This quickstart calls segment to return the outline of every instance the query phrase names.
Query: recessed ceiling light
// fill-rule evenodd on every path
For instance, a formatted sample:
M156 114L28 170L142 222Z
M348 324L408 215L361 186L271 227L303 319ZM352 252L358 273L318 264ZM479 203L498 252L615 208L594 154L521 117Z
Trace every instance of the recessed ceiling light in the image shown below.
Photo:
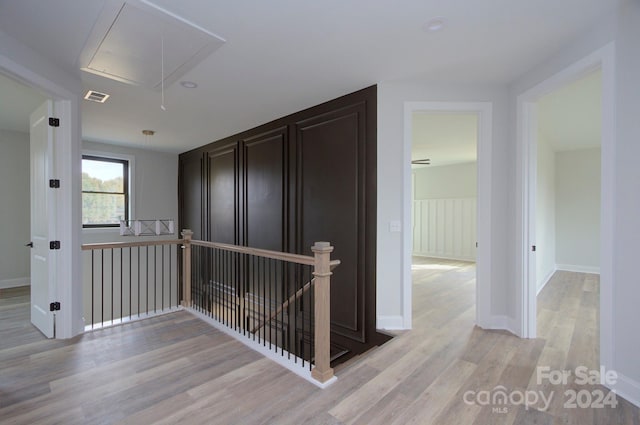
M444 29L446 20L442 17L438 17L431 19L424 24L423 29L427 32L436 32L440 31Z
M198 84L194 82L190 81L181 81L180 84L182 87L191 89L199 87L198 86Z
M90 90L85 94L84 99L87 100L99 103L105 103L106 101L110 96L111 95L107 94L91 90Z

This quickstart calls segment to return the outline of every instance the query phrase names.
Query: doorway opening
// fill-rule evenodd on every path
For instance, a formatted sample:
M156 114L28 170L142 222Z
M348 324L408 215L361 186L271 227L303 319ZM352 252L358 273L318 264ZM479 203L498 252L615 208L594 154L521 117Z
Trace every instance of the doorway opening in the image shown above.
M601 156L602 72L598 69L539 98L535 109L537 132L535 179L535 219L533 225L535 229L535 280L537 296L537 330L540 337L548 340L557 339L557 347L569 346L559 341L561 334L575 346L581 346L580 353L564 353L572 364L585 365L592 369L598 369L598 328L600 260Z
M550 258L555 260L553 267L578 272L600 272L599 283L587 280L581 287L591 288L593 302L598 308L599 318L593 318L598 328L595 332L594 363L612 368L612 315L613 213L612 209L614 188L613 158L615 130L613 117L614 105L614 76L613 45L608 45L572 65L524 93L518 97L518 122L520 171L518 186L522 201L521 210L515 214L521 222L521 258L518 265L522 276L521 303L521 336L534 339L538 333L537 294L551 273ZM538 182L537 170L545 165L538 160L539 156L550 158L550 150L538 146L539 122L546 112L539 111L539 105L544 106L545 96L560 90L566 90L581 83L596 85L600 105L589 104L591 108L597 108L601 126L596 137L600 142L600 148L592 147L579 155L568 150L553 153L555 176L556 203L554 224L557 229L551 232L538 222L537 206L538 194L537 185L550 183ZM584 233L585 222L596 220L599 228L586 239ZM600 183L600 196L593 196L594 187ZM541 318L540 325L547 326L546 318ZM555 243L549 243L550 235L555 238ZM592 124L583 122L581 126L585 128ZM540 197L548 196L543 188ZM544 247L537 240L538 236L542 239ZM539 234L535 226L542 227Z
M477 159L478 115L472 112L413 111L412 122L412 234L413 241L412 264L414 323L425 322L442 326L470 310L475 311L477 216Z
M18 331L22 333L21 338L29 340L42 337L38 331L30 326L31 318L31 297L39 295L31 290L31 222L29 213L32 209L30 159L30 114L46 101L46 97L39 92L11 78L0 74L0 98L12 100L0 105L0 183L0 196L4 201L0 207L0 215L7 225L2 227L0 238L0 303L6 307L2 309L3 318L2 323L7 327L2 331L13 332Z
M83 327L82 312L82 286L77 276L81 276L81 265L75 254L80 250L80 231L75 224L80 223L79 192L79 179L75 178L79 171L80 134L78 99L72 80L65 80L66 86L51 80L44 75L48 72L52 72L60 78L55 69L43 61L37 72L29 69L6 56L0 54L0 74L43 95L44 99L51 99L56 115L53 120L46 120L54 126L59 125L55 131L55 154L51 158L51 165L55 171L55 179L62 183L55 187L56 206L46 216L56 235L51 235L55 247L61 247L55 254L54 282L63 282L57 286L47 301L47 310L51 310L51 302L62 307L56 312L57 338L69 338L81 332ZM26 51L24 58L30 63L39 63L35 56ZM21 98L11 98L10 107ZM43 185L50 185L47 180Z
M404 219L405 227L404 238L403 320L405 328L411 328L413 312L412 273L413 254L417 252L415 268L421 268L427 274L435 270L437 274L447 269L460 271L456 276L470 284L471 303L475 306L475 324L485 328L494 328L490 312L491 288L491 141L492 105L488 102L405 102L405 109L405 210ZM442 128L443 136L448 133L448 141L427 143L424 150L417 146L413 150L414 132L419 139L423 126L427 135L437 132L436 128ZM434 183L439 180L441 185L450 183L451 189L447 195ZM412 164L418 168L412 169L411 160L429 160L430 164ZM466 143L456 140L462 137L466 138ZM425 259L440 257L437 261ZM461 135L465 128L467 135ZM443 258L453 262L447 263Z

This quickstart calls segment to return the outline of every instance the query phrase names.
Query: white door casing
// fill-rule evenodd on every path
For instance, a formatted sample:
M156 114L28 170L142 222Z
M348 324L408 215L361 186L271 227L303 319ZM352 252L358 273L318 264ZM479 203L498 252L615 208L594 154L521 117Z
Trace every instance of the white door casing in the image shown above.
M55 266L55 251L50 249L50 241L54 239L55 221L54 197L48 184L53 171L53 128L49 126L49 117L53 116L53 103L49 99L30 115L30 188L31 210L31 241L33 245L31 251L31 322L48 338L54 337L54 317L49 307L54 289L56 271Z
M491 102L446 102L408 101L404 104L404 147L403 197L404 201L403 222L403 267L402 290L403 329L411 329L411 308L412 298L411 259L413 240L413 229L411 225L413 205L411 182L412 115L414 111L469 112L478 114L477 169L477 217L478 229L477 240L479 249L476 254L476 325L485 328L500 328L491 314L492 238L491 202L492 196L492 144L493 106Z

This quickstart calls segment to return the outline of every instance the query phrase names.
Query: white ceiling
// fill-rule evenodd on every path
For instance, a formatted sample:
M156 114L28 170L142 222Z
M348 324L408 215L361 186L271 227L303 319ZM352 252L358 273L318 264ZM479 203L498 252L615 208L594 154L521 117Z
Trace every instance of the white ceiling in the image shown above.
M602 73L598 71L567 85L541 98L538 102L538 123L540 136L545 138L554 151L563 151L599 147L601 141Z
M475 162L477 157L477 138L478 118L476 114L462 113L438 113L414 112L412 123L412 160L430 158L430 166L437 166L468 162Z
M386 0L258 1L153 0L157 5L226 39L225 44L184 76L184 80L196 81L200 87L190 90L173 83L165 92L166 113L160 109L160 94L156 91L124 84L80 71L79 57L104 4L120 0L0 0L0 29L69 71L82 76L84 88L112 94L105 105L82 102L83 132L85 139L151 147L167 151L180 152L258 125L279 117L376 83L419 77L430 81L508 83L576 37L588 26L595 24L616 6L611 0L482 0L405 0L393 3ZM438 16L445 16L446 28L438 33L426 33L422 28L427 21ZM153 140L145 142L141 129L157 130ZM0 107L8 105L3 98Z

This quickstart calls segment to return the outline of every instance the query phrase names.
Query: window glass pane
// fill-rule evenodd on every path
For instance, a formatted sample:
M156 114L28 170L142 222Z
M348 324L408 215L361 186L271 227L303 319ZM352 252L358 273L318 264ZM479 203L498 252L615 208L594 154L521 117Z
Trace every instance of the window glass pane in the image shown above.
M125 195L83 193L82 197L83 207L83 225L110 224L119 224L120 220L125 218Z
M94 191L113 192L124 193L124 165L120 163L86 159L82 159L82 191Z

